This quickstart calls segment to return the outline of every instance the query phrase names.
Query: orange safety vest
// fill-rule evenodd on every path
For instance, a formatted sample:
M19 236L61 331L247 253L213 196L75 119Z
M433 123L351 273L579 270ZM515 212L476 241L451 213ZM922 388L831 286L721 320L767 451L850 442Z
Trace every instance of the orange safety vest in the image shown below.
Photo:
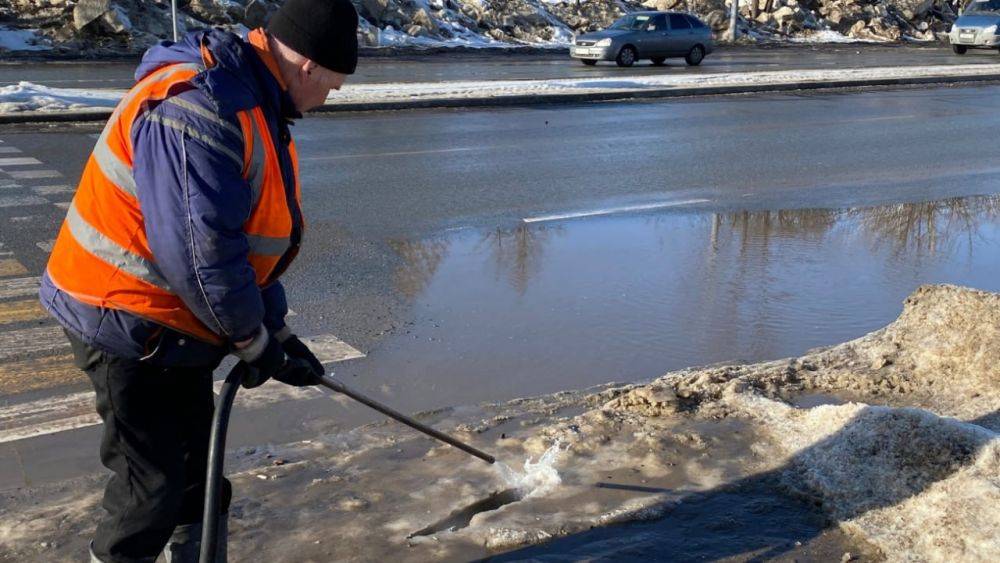
M89 159L49 259L48 274L55 286L79 301L97 307L122 310L213 344L220 345L227 339L208 328L170 288L158 269L147 239L132 172L133 154L130 131L134 120L146 102L166 99L177 85L189 80L211 64L211 58L205 54L206 64L182 63L165 66L146 76L129 91L114 110ZM236 114L244 140L243 175L254 199L251 215L243 226L250 248L249 262L255 271L257 286L264 287L280 275L276 268L284 254L298 251L290 245L293 226L277 151L260 106ZM289 141L289 149L294 175L296 201L301 202L295 144Z

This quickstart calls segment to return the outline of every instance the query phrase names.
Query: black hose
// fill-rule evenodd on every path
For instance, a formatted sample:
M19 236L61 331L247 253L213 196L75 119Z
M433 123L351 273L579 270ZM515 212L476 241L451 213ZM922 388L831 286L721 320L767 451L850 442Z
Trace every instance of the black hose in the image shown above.
M226 438L231 410L237 392L242 382L244 372L239 363L228 374L221 388L213 418L208 452L204 510L199 563L215 563L217 551L219 520L220 486L222 479Z
M238 364L228 374L221 388L213 418L208 452L203 523L199 563L215 563L218 541L220 488L223 470L226 436L233 403L237 392L242 382L244 372L241 368L242 364ZM348 387L339 381L325 375L320 378L319 384L353 399L427 435L453 446L491 464L496 462L493 456L419 422Z

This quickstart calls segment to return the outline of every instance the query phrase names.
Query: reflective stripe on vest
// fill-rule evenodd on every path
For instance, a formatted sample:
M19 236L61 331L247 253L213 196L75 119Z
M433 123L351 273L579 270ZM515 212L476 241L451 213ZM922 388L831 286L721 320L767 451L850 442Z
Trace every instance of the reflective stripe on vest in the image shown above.
M172 87L190 79L205 67L195 64L176 64L158 70L139 82L120 102L101 135L88 162L53 249L48 266L49 276L55 285L77 300L90 305L123 310L214 344L222 344L227 337L220 327L206 327L171 289L169 283L158 269L147 239L132 172L131 128L146 101L163 100L239 134L245 140L244 154L238 154L183 122L153 113L142 113L143 117L197 139L232 159L241 167L252 197L252 211L243 228L250 248L249 262L254 268L258 285L268 284L275 266L289 248L292 226L279 159L262 110L257 108L238 113L239 129L206 109L181 99L168 97Z
M273 139L268 130L267 121L260 107L248 111L248 119L240 121L249 130L244 130L244 138L252 139L250 150L250 161L247 168L250 174L248 178L256 200L255 211L243 226L251 248L249 260L255 271L258 284L263 285L271 281L269 277L283 254L289 249L292 220L287 204L279 161ZM255 175L259 175L261 185L265 187L281 183L282 189L254 189ZM295 174L296 190L298 182Z

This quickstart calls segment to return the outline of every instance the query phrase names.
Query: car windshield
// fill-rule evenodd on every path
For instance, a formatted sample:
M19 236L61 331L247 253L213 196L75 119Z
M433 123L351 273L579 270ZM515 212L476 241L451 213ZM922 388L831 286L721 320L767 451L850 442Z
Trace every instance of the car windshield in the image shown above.
M649 15L628 15L630 16L625 16L614 22L608 29L637 30L644 28L651 18ZM1000 2L1000 0L991 0L994 1Z
M963 13L964 14L1000 13L1000 0L975 0L968 5Z

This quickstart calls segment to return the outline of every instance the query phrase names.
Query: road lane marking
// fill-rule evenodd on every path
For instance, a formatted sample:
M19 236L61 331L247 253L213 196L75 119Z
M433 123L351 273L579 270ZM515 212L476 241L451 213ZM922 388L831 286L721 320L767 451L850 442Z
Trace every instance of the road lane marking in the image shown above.
M72 355L66 354L0 363L0 397L11 396L15 394L84 382L88 379L84 373L72 364Z
M15 297L36 296L38 292L40 284L40 277L28 277L26 278L0 279L0 299L5 299Z
M55 206L65 210L69 210L68 209L72 202L70 201L65 201L63 202L58 202L54 203Z
M380 157L403 156L463 152L483 150L487 147L469 147L467 148L435 149L415 151L408 151L377 153L369 153L338 155L307 157L303 157L298 160L302 161L316 161L337 160L355 158L375 158Z
M10 154L21 153L22 151L16 147L10 146L0 146L0 154Z
M711 200L705 199L692 199L688 200L628 206L608 208L587 211L573 212L532 217L521 219L525 223L532 223L573 219L643 211L661 209L709 202Z
M41 327L5 332L0 332L0 362L16 358L23 355L41 353L49 353L69 349L69 342L60 326L46 326Z
M11 171L4 170L4 172L13 178L18 179L33 179L54 178L61 177L62 174L54 170L9 170Z
M41 197L33 195L28 195L24 196L20 196L0 197L0 208L50 204L49 201Z
M97 425L102 422L94 410L95 396L92 391L40 399L30 402L0 406L0 443L26 439ZM260 387L237 394L235 403L237 408L251 410L282 402L314 399L333 395L314 387L294 387L271 380ZM45 358L14 363L0 364L0 387L7 381L30 378L32 373L38 372L44 377L46 372L71 381L83 380L82 372L71 373L76 370L69 364L70 356L65 355L55 358ZM321 335L303 339L324 363L343 361L365 355L333 335ZM219 392L222 384L221 380L214 383L215 393Z
M47 313L37 299L22 300L0 303L0 325L26 321L43 319L47 317Z
M364 357L363 353L331 334L327 334L301 338L303 341L323 364L334 363Z
M66 185L47 185L45 186L35 186L30 189L35 193L40 196L60 194L69 193L73 193L74 189L70 186Z
M12 258L0 258L0 276L6 276L23 275L28 273L28 269L17 260Z
M0 160L0 167L15 166L37 165L44 164L36 158L31 157L2 157Z

